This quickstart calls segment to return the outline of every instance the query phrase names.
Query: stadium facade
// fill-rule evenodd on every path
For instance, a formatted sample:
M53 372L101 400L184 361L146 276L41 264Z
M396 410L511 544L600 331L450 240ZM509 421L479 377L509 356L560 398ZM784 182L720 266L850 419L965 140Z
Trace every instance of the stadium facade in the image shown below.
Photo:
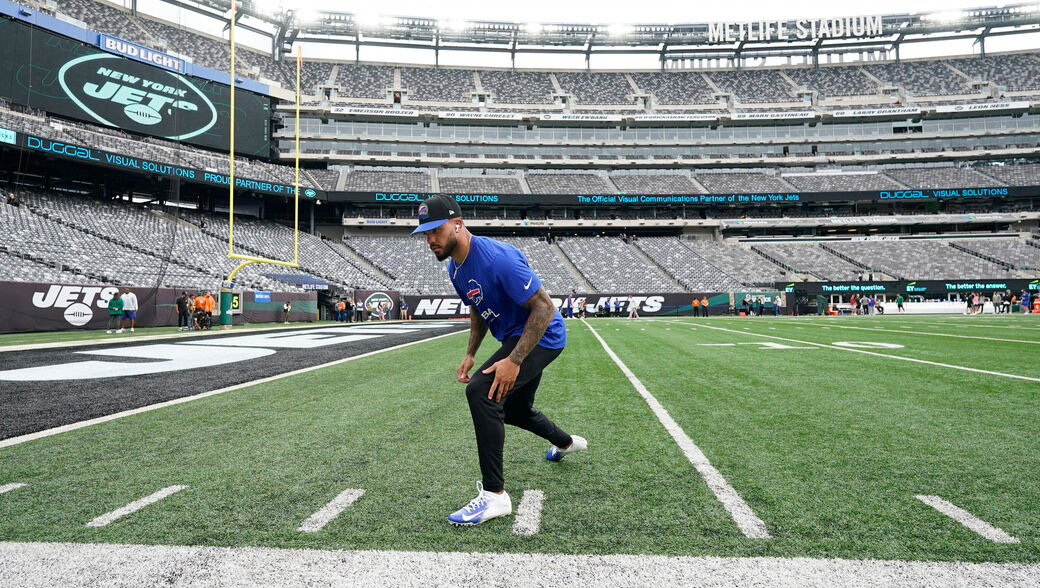
M299 155L304 206L301 269L276 276L252 267L239 280L252 289L303 290L317 282L338 289L392 289L414 297L451 294L450 285L419 242L405 237L420 201L433 194L453 194L476 230L510 239L525 252L557 298L572 293L663 295L777 290L820 291L816 284L865 280L912 281L976 280L1030 289L1040 269L1040 53L987 53L987 39L1029 33L1040 19L1033 5L978 9L940 18L926 14L836 19L624 27L475 22L444 24L429 19L399 18L366 24L350 14L322 13L308 23L295 11L264 14L246 2L235 24L271 45L266 52L242 45L236 52L236 211L251 216L243 245L251 254L283 259L295 177L291 162ZM2 279L178 287L217 283L230 269L221 252L228 203L229 51L226 39L96 0L19 4L0 0L0 30L16 43L0 61L0 191L17 193L28 206L6 210ZM601 54L655 54L660 67L644 70L501 69L362 62L369 47L421 48L436 56L446 50L582 54L590 66ZM354 46L355 60L305 59L301 69L300 142L296 153L295 43ZM899 59L905 44L974 38L978 54L924 59ZM116 268L52 245L55 239L89 248L105 243L136 263ZM173 3L200 20L230 22L227 2ZM960 295L936 285L933 296Z

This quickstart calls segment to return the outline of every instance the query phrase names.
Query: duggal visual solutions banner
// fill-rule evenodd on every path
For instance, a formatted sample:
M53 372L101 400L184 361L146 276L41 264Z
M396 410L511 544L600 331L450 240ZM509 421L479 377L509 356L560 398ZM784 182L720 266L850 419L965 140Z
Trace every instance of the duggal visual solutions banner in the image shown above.
M225 150L229 147L230 95L228 86L178 73L184 66L158 52L102 36L100 42L117 54L8 19L0 17L0 37L5 45L0 57L0 95L9 97L15 102L59 115L133 132ZM270 98L239 89L236 94L236 152L267 158L270 154Z
M31 134L17 133L16 146L34 152L91 165L96 165L124 170L129 172L151 174L214 186L229 186L230 176L226 174L148 160L131 153L114 153L40 137ZM270 195L293 195L294 186L236 176L235 183L237 188ZM310 188L303 188L300 195L306 198L315 198L320 196L319 192ZM8 130L0 128L0 137Z
M595 208L609 208L647 206L700 206L723 205L731 206L830 201L882 200L923 202L953 199L970 199L1027 196L1035 195L1040 188L1036 186L998 187L969 186L955 186L943 189L876 191L721 194L571 194L567 195L549 194L447 194L464 206L483 207L510 205L548 205ZM330 200L364 204L405 205L417 204L437 194L425 193L388 192L334 192L327 195Z

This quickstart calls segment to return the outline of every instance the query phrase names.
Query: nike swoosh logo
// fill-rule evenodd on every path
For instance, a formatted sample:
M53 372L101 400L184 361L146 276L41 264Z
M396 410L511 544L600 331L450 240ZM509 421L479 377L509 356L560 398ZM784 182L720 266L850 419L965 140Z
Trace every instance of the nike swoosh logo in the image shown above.
M524 288L525 290L529 289L530 286L533 280L533 275L527 284L526 284Z
M483 513L475 513L472 515L468 516L464 514L463 514L461 518L466 522L470 522L471 521Z

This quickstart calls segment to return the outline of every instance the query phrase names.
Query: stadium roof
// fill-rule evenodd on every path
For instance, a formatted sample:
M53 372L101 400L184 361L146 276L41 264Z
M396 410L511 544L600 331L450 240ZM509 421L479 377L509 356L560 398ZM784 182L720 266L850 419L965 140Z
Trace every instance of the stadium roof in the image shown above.
M820 55L875 51L894 52L897 59L902 44L957 40L973 40L984 55L986 38L1040 32L1040 4L1036 3L901 14L759 20L712 21L680 23L599 24L591 22L530 22L495 20L466 20L417 16L379 16L367 12L314 9L321 4L305 3L294 5L273 0L245 0L239 3L239 23L272 39L273 46L289 54L294 43L305 42L433 51L435 64L442 50L511 53L541 53L591 55L656 55L661 64L680 59L736 59L777 56L811 56L816 63ZM211 17L230 18L230 0L163 0L168 4ZM851 6L849 12L858 12L863 9Z

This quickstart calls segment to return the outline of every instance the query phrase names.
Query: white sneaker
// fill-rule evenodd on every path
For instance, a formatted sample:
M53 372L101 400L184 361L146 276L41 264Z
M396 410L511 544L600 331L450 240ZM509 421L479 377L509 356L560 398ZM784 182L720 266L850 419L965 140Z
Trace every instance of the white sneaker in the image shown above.
M549 449L546 454L546 460L557 462L562 460L565 455L578 452L585 451L587 448L587 440L579 436L572 435L572 444L566 449L559 448L554 446Z
M112 334L114 332L111 330L106 330L107 335L108 334Z
M132 333L135 332L134 328L130 328L130 332Z
M497 494L492 492L484 491L481 482L477 482L478 494L470 503L448 516L449 523L459 526L469 526L476 525L491 519L512 514L511 500L508 493Z
M124 332L124 329L121 328L116 331L116 334L120 334Z

